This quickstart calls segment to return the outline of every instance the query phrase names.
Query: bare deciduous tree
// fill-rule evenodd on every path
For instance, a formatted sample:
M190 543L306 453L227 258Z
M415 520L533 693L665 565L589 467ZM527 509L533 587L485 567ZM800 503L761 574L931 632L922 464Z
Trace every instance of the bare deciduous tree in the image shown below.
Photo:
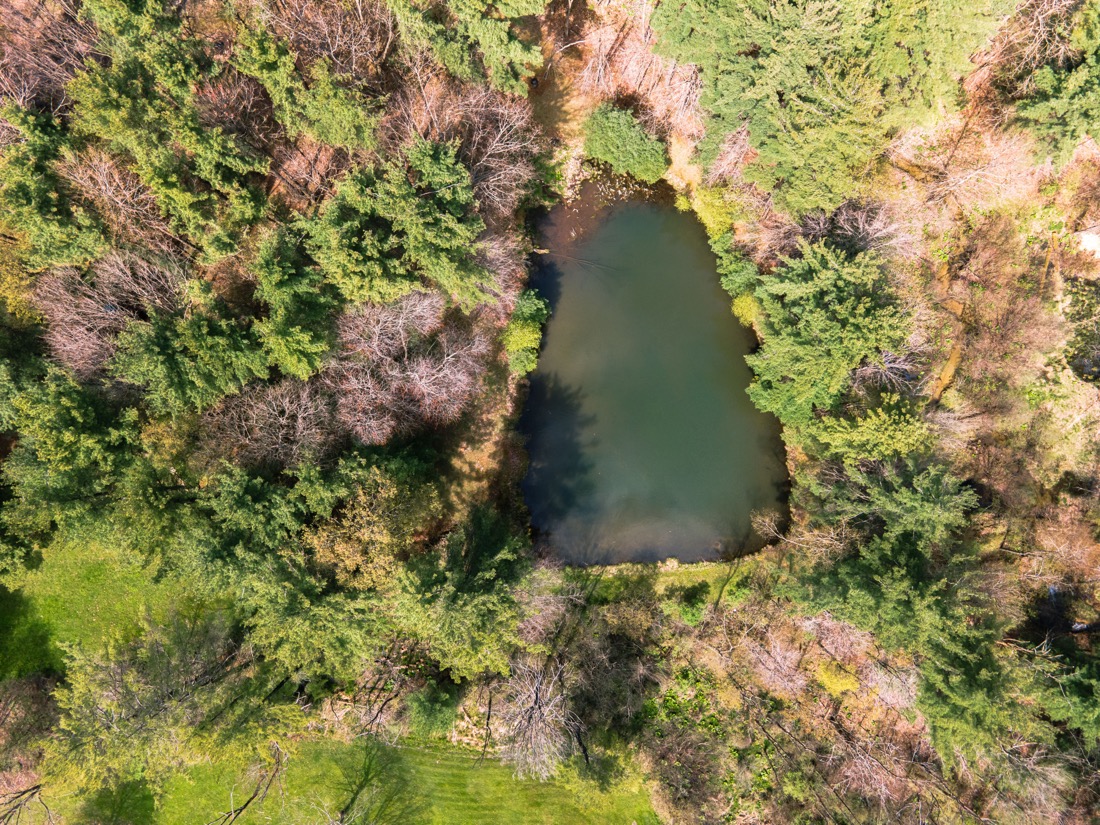
M553 559L543 559L536 563L534 571L527 584L518 594L522 616L518 626L518 632L521 638L530 645L545 643L558 632L569 616L570 609L584 605L584 588L574 580L567 580L560 575L560 563Z
M860 682L875 695L877 700L888 707L900 712L905 712L911 709L916 703L919 676L915 666L905 669L891 668L880 662L869 662L860 670L859 677Z
M714 161L709 167L706 178L708 185L714 185L739 181L744 167L755 155L749 140L749 131L747 125L742 125L739 129L727 135Z
M44 785L34 776L26 777L26 784L10 789L0 787L0 825L20 825L24 820L24 816L30 816L30 811L35 808L39 808L46 824L51 825L59 821L48 806L42 796Z
M959 208L992 208L997 204L1029 198L1049 171L1033 163L1031 142L1026 134L980 127L974 118L959 116L937 131L911 130L900 135L886 151L890 161L924 185L926 200L931 203L947 203Z
M213 455L229 457L246 466L294 467L307 460L318 461L327 455L338 439L334 424L333 401L317 383L286 379L274 385L252 385L205 414L204 419L208 432L204 441Z
M450 130L459 141L461 158L470 170L474 193L481 210L493 216L511 216L536 173L532 159L538 150L539 133L531 117L531 108L523 100L504 95L487 87L472 86L466 89L457 102L457 112L452 116ZM445 133L441 138L449 139Z
M319 143L303 133L292 143L278 143L272 153L271 174L280 192L291 201L291 205L304 211L332 194L336 181L352 165L348 153L342 149Z
M656 54L653 47L657 37L649 23L653 7L649 0L599 0L594 7L601 24L587 34L586 43L589 57L580 77L581 87L603 97L631 97L643 101L642 121L664 133L676 132L690 139L698 139L704 133L699 101L703 85L694 65L682 65Z
M277 741L272 740L269 744L270 763L255 765L250 772L254 775L255 784L251 794L241 802L212 820L206 825L233 825L243 816L253 804L262 804L273 786L280 781L287 767L288 755Z
M396 20L384 3L373 0L261 0L256 4L261 17L278 35L289 43L299 59L308 64L320 60L327 60L335 73L346 81L360 87L378 85L382 67L397 41Z
M521 660L513 663L501 717L505 729L503 757L514 765L518 776L545 780L553 776L558 766L569 754L572 748L572 739L578 730L579 721L569 708L562 684L564 664L556 660L543 664Z
M83 152L58 164L58 172L73 188L75 192L90 202L115 239L123 244L141 246L161 255L181 254L185 249L185 242L174 233L161 213L154 196L135 174L118 164L108 153L96 148L89 148Z
M206 128L219 127L227 133L239 136L242 140L260 151L270 152L284 132L276 120L271 101L258 80L243 73L230 66L225 66L216 76L201 83L196 90L195 100L200 122Z
M488 339L474 330L448 325L433 340L427 349L409 358L403 389L418 405L425 420L435 424L444 424L456 420L466 405L477 393L490 349Z
M902 254L910 252L914 241L895 218L889 207L884 204L871 201L846 201L832 215L833 234L858 250Z
M114 353L117 336L131 320L143 320L159 313L169 314L179 308L181 286L189 274L184 266L170 259L153 262L130 253L114 251L91 265L86 279L73 269L58 270L39 278L34 287L33 302L48 321L46 340L55 357L84 379L96 374Z
M852 625L835 619L826 611L816 616L804 619L801 623L802 628L813 634L821 646L830 656L847 663L854 663L872 647L873 641L871 634L860 630Z
M77 0L8 0L0 5L0 101L11 101L21 106L58 112L69 106L65 87L74 75L83 68L86 60L93 55L97 36L96 28L81 15Z
M487 87L459 83L441 73L438 68L414 53L405 58L406 85L392 99L382 130L384 140L391 146L398 146L413 135L440 142L457 141L459 157L470 172L474 192L481 212L490 221L512 214L536 175L533 159L540 147L541 138L527 103Z
M811 564L828 564L834 562L849 550L855 535L846 522L841 522L825 527L810 528L805 526L798 526L786 532L781 529L783 515L777 510L754 511L751 515L751 523L754 531L768 542L775 542L790 548Z
M843 793L851 793L861 798L877 803L883 810L894 809L898 803L908 795L909 787L905 773L904 756L894 744L886 741L876 742L873 750L867 743L841 738L832 742L832 749L825 759L825 763L833 767L834 772L831 778Z
M478 240L474 261L494 276L495 296L498 300L496 304L489 305L485 308L494 313L501 324L506 323L514 308L516 299L527 280L527 262L524 241L515 229L502 228L498 230L486 230Z
M851 378L853 386L856 390L863 390L872 387L898 393L913 393L920 385L924 378L916 352L894 353L883 351L873 360L865 362L853 372Z
M882 203L871 201L848 200L831 213L819 211L810 213L803 218L800 225L802 237L813 244L826 238L849 249L854 253L870 251L885 255L903 255L912 254L916 246L915 240L894 216L890 207Z
M413 343L438 331L443 325L445 302L439 293L415 292L391 304L363 304L353 312L343 315L339 322L339 337L343 350L347 354L370 360L407 356Z
M1070 39L1072 19L1084 0L1023 0L1013 16L978 57L979 68L966 79L964 87L970 98L983 108L995 108L1001 93L1011 99L1026 95L1032 89L1034 72L1047 64L1066 66L1079 55Z
M748 655L748 659L759 683L769 691L778 695L797 695L805 690L809 682L809 676L799 667L802 657L802 651L775 628L769 627L765 630L762 642L747 638L744 646Z
M337 324L342 357L327 369L325 379L337 397L337 422L363 443L377 444L426 424L442 425L454 422L478 391L491 349L488 337L475 321L445 316L442 298L435 293L414 293L390 305L366 304L343 316Z

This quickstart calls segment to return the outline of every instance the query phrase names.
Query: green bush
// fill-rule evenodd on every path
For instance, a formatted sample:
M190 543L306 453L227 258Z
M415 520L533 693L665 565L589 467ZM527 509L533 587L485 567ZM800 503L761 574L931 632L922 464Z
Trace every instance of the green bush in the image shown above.
M589 117L585 126L585 153L587 157L608 164L617 174L628 174L643 182L654 183L662 177L668 165L667 154L663 143L646 132L630 112L605 104L595 110Z
M521 376L534 370L537 364L538 352L542 336L542 326L550 315L549 304L534 291L526 290L518 299L515 309L503 336L503 340L510 367Z
M456 685L452 684L444 687L434 684L430 684L410 695L407 700L408 719L410 734L419 739L445 738L450 732L457 718L457 704L459 698Z

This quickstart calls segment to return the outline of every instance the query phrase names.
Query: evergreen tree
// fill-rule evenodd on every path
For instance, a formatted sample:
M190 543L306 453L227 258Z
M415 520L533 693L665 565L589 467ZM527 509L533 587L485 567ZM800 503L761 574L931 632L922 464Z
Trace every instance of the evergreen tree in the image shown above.
M471 678L487 672L507 673L510 655L519 645L518 629L519 613L513 587L526 570L524 541L510 534L507 524L494 511L483 509L475 512L467 523L448 538L442 557L427 556L413 560L399 578L399 589L393 600L393 612L398 628L427 646L433 659L457 680Z
M120 379L146 388L145 402L155 414L175 417L190 412L200 412L212 406L224 396L235 393L250 379L268 377L267 358L248 332L235 322L200 313L191 316L157 317L148 322L132 321L119 337L118 350L112 361L111 373Z
M370 102L353 92L337 85L328 65L320 60L309 67L308 78L303 78L296 68L294 56L285 43L280 42L265 30L259 28L242 32L234 64L242 71L258 79L271 97L277 118L293 139L304 133L323 143L350 149L373 149L377 116L373 115Z
M757 158L744 170L745 179L760 185L785 209L798 215L817 209L830 211L859 192L867 173L895 130L921 122L940 108L954 106L955 88L969 58L1011 6L1006 0L981 0L976 3L929 0L793 0L757 0L729 5L690 0L680 4L659 4L653 16L658 51L677 60L698 65L704 83L701 104L712 115L703 152L706 163L714 158L724 137L746 124Z
M58 121L50 115L32 112L10 105L0 111L0 116L18 130L22 139L0 150L0 201L5 209L5 222L26 238L25 249L20 250L22 262L33 271L60 266L78 266L88 263L103 251L105 242L94 216L83 210L68 198L53 167L68 147L68 136Z
M817 413L832 410L848 387L852 370L902 346L906 336L906 318L892 300L880 259L874 253L863 253L851 258L824 242L811 246L803 242L799 259L789 259L755 291L764 312L763 331L764 344L759 352L746 358L757 376L748 391L758 408L773 413L796 434L812 425Z
M162 0L149 0L136 10L120 0L89 0L84 7L101 32L100 47L111 60L92 64L69 85L76 105L75 131L99 139L112 150L130 157L131 167L151 191L174 226L215 259L235 251L239 231L261 218L265 205L263 195L249 177L266 171L267 164L218 128L203 128L193 98L193 89L201 78L210 76L215 69L202 53L196 40L184 35L179 17L167 11Z
M3 478L12 488L13 500L4 504L3 521L12 532L28 538L37 538L49 532L56 521L102 507L114 485L132 463L137 443L137 412L131 408L118 415L103 401L78 386L67 374L52 368L41 382L29 382L12 400L15 424L21 438L3 464Z
M332 347L332 312L338 302L316 268L309 266L295 236L285 230L278 230L263 238L251 267L257 282L256 297L268 306L267 317L255 322L253 328L271 364L284 374L305 380L318 371L324 356Z
M488 273L473 261L472 250L485 224L476 213L469 173L456 159L454 148L420 140L407 150L405 163L390 163L378 170L361 170L345 179L317 217L301 222L307 237L306 247L328 279L350 301L390 302L426 285L436 286L466 309L488 299L482 285L488 281Z
M410 42L430 49L438 61L457 77L468 81L485 75L496 88L515 94L524 94L526 90L525 78L543 62L539 46L520 37L516 25L519 19L542 14L547 0L500 0L490 3L480 0L446 0L442 3L433 3L426 0L386 0L398 20L404 35ZM475 62L471 53L476 53L480 60Z
M1033 75L1034 93L1018 104L1017 120L1040 137L1041 145L1060 164L1066 162L1084 137L1100 138L1097 125L1100 121L1100 10L1094 4L1085 4L1079 13L1071 41L1080 57L1069 66L1047 65Z

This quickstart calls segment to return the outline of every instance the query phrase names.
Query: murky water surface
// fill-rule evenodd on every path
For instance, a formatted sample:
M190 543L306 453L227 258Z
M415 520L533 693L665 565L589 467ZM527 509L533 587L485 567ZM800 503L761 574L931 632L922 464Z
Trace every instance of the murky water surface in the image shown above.
M695 218L668 205L635 201L604 208L563 205L551 212L540 228L542 243L549 251L531 282L552 301L553 311L520 426L528 438L530 468L523 487L534 526L566 562L581 564L644 561L673 557L690 562L737 551L748 538L751 510L781 503L786 476L776 420L755 410L745 391L752 375L743 360L753 340L731 314L729 298L721 289L704 231Z

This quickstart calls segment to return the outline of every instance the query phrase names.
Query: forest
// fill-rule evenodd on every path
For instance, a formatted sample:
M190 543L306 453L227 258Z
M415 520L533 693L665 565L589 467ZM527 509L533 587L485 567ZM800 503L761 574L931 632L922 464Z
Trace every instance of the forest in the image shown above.
M1100 815L1100 364L1100 3L1084 0L0 0L0 825L642 823L1093 823ZM754 335L748 398L780 424L790 491L783 506L754 511L751 538L709 562L567 566L532 525L521 488L528 457L518 423L553 302L527 283L542 255L535 218L577 198L584 182L664 197L705 229L732 317Z

